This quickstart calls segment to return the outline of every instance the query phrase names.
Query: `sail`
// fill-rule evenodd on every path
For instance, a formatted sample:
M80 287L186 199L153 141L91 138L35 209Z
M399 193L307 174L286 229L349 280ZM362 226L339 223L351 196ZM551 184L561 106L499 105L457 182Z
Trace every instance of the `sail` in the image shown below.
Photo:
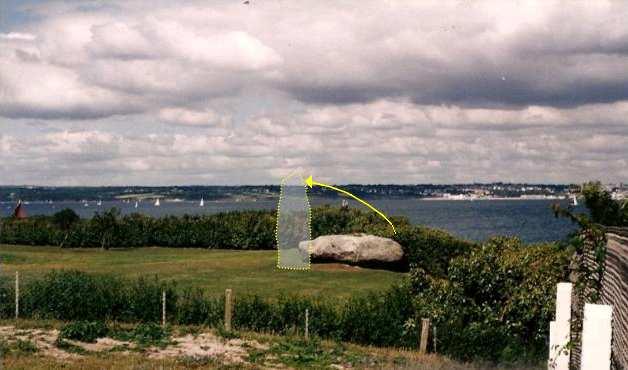
M157 206L160 206L160 200L161 199L157 198L155 204L153 205Z
M202 197L199 204L200 207L204 207L204 200Z

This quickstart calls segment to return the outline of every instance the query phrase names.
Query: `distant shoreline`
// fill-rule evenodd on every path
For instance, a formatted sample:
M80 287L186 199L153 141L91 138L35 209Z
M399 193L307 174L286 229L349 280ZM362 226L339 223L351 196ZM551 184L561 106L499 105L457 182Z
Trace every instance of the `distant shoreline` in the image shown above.
M541 198L519 197L494 197L472 198L467 198L463 199L455 198L430 197L429 197L424 198L418 198L418 200L427 201L470 201L468 202L477 201L500 201L509 200L532 201L537 201L541 200L544 201L548 200L563 201L567 201L567 198L558 198L560 197L552 198Z

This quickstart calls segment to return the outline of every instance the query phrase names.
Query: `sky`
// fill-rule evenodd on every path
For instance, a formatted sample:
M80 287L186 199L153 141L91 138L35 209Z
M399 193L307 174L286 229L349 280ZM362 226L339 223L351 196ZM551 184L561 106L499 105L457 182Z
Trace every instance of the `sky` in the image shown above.
M0 0L0 184L67 185L94 185L275 184L295 169L324 182L392 184L487 182L581 183L590 180L628 183L628 2L602 1L563 2L555 1L289 1L285 0L173 1L69 1L63 2Z

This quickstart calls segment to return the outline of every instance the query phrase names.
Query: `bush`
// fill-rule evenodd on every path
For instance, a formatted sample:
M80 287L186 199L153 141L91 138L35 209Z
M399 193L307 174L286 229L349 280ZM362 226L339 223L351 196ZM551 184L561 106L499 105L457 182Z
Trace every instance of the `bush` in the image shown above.
M77 321L65 325L60 331L59 338L76 340L84 342L95 342L97 338L105 337L108 333L108 329L105 323L98 321L91 322L89 321Z
M136 326L132 333L132 340L137 343L141 346L156 345L161 346L166 345L169 341L170 332L166 329L157 324L153 323L143 323Z
M115 316L119 316L125 305L125 298L123 292L122 280L110 275L92 275L82 272L61 270L51 272L38 279L31 281L23 290L21 313L26 315L30 314L34 317L56 319L67 321L72 320L86 320L90 321L107 319Z
M546 355L546 339L555 304L555 288L557 283L566 279L568 274L569 252L552 244L523 245L517 238L495 238L474 249L466 256L457 257L451 261L446 277L432 276L420 267L413 268L411 274L412 287L414 294L414 304L420 317L430 317L438 328L439 351L463 360L482 359L504 362L525 359L540 359Z
M87 220L76 220L69 210L62 211L52 217L34 217L22 220L4 219L0 236L0 244L59 245L76 248L91 247L139 247L146 246L211 248L252 250L267 249L276 249L275 231L276 223L276 213L271 211L239 211L210 215L155 218L139 214L120 216L119 211L112 209ZM398 233L393 235L391 227L375 213L352 209L346 209L323 206L312 210L312 237L330 234L366 233L394 238L404 247L406 259L399 268L407 270L409 263L415 263L434 274L445 275L450 258L466 254L474 244L454 237L442 231L416 226L411 226L405 218L392 218Z
M224 297L209 297L200 289L186 289L176 292L174 284L160 280L156 276L152 279L122 279L108 275L94 275L76 271L53 271L40 278L24 281L23 288L21 318L44 318L79 321L66 325L62 330L60 344L65 339L92 341L107 332L102 321L129 322L140 322L139 326L132 331L119 329L111 331L114 336L143 343L165 343L166 335L158 324L161 318L161 301L162 291L166 290L168 319L171 324L206 325L219 328L223 326L224 308ZM413 318L410 292L407 286L397 286L387 291L361 295L342 301L283 295L275 299L264 299L258 296L239 296L235 305L233 326L237 331L241 329L282 334L303 333L305 308L309 309L310 333L324 338L337 339L367 344L394 346L415 346L417 342L416 330L403 334L406 323ZM3 318L13 317L13 304L7 304L7 309L0 312ZM12 281L1 280L0 291L8 288Z
M454 237L447 233L440 230L427 228L422 226L407 226L398 228L398 232L393 238L403 247L407 266L411 265L421 268L435 276L445 276L448 270L450 261L455 258L467 255L477 244L465 240Z

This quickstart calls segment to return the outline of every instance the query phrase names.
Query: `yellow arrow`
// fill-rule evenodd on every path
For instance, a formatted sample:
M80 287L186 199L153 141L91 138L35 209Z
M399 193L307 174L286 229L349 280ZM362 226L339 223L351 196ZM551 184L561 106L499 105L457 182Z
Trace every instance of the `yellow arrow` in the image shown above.
M394 233L396 234L395 228L392 222L382 212L375 208L365 201L350 193L342 189L326 184L318 182L313 180L312 176L310 176L304 181L311 189L315 185L332 189L339 192L351 197L356 200L363 204L375 212L383 218L389 223L392 228Z

